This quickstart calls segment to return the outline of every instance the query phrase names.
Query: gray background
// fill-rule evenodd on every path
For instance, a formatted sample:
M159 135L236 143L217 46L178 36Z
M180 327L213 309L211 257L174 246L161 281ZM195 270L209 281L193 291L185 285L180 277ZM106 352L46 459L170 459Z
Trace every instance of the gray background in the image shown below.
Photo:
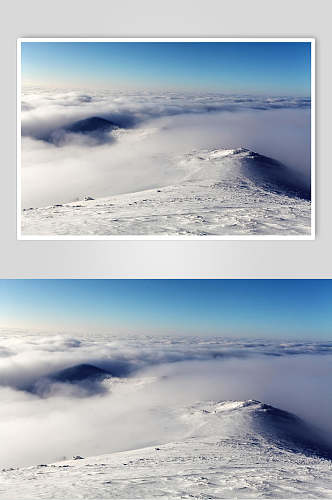
M325 0L312 1L304 0L233 0L229 1L213 0L96 0L89 2L74 0L59 0L52 2L41 0L20 1L14 0L3 7L1 34L1 92L2 100L0 125L1 129L1 209L0 213L1 235L0 278L121 277L209 278L244 277L332 277L331 255L332 239L331 214L332 190L330 111L332 41L329 3ZM317 144L317 213L317 241L16 241L16 37L50 37L54 36L81 37L152 36L292 36L315 37L317 41Z

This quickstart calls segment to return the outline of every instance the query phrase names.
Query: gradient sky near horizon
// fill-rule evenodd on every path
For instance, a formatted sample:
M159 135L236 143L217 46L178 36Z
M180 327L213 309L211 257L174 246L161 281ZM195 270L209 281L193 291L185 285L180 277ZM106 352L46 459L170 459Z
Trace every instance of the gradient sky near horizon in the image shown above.
M0 327L75 332L153 333L215 335L269 338L291 338L332 339L332 280L298 280L294 279L250 280L97 280L37 280L0 280Z
M92 87L142 89L214 91L239 94L254 93L269 95L285 95L310 96L310 67L311 49L310 42L76 42L22 42L21 48L23 85L37 85L91 88Z

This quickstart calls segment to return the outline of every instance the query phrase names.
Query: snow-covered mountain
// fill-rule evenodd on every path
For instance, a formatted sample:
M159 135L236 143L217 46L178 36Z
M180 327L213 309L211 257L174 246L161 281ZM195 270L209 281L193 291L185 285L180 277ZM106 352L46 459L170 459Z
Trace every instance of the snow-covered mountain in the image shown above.
M243 148L196 151L186 155L173 158L169 168L178 169L178 182L138 192L118 195L106 198L92 199L91 192L81 201L40 208L27 208L22 211L22 236L43 235L47 236L60 235L74 236L97 235L101 236L120 235L169 235L182 236L247 235L310 235L311 215L310 192L299 184L295 174L279 162Z
M144 448L106 455L83 458L78 455L72 460L20 468L3 469L0 475L0 499L32 499L119 498L123 499L144 498L195 498L199 499L230 498L332 498L331 449L317 431L311 428L296 416L255 400L241 401L203 402L170 410L172 419L182 430L182 437L163 444L154 443Z

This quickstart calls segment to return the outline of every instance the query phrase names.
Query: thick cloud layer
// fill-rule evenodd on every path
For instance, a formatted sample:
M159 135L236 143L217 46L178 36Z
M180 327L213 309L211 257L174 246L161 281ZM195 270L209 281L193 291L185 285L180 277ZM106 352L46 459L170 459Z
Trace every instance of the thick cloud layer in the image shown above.
M330 413L332 409L331 382L332 342L276 342L197 338L149 337L126 338L93 335L79 338L72 338L60 335L33 335L23 333L2 334L0 345L0 393L2 404L0 420L0 464L7 466L48 462L78 454L91 455L144 446L182 437L183 430L173 418L173 413L177 408L197 401L230 399L234 400L257 399L297 414L325 430L327 441L332 436ZM85 379L70 381L50 379L48 390L41 393L30 391L31 385L62 370L83 363L107 370L114 376L96 382L87 389Z
M22 93L22 136L42 137L46 132L78 120L87 118L96 114L115 123L122 128L131 128L137 124L157 118L187 114L204 114L214 112L253 110L298 109L305 109L310 108L310 98L285 97L233 96L218 94L178 94L169 92L164 94L117 92L109 91L94 93L87 95L74 91L64 93L54 90L31 89Z
M168 93L163 94L104 92L84 93L76 91L67 92L52 90L31 89L22 93L22 188L23 206L43 206L53 203L71 201L88 194L94 197L111 195L165 185L180 181L182 174L178 157L195 149L243 146L279 160L300 173L304 184L310 184L310 100L303 98L266 98L255 96L230 96L215 94L196 95ZM107 120L114 125L108 130L78 133L76 126L78 122L96 118Z

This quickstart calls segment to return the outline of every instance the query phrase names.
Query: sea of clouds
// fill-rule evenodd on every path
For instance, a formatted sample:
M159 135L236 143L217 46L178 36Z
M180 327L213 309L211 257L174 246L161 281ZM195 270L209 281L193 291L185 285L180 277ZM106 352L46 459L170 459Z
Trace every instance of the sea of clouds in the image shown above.
M308 188L310 180L310 99L291 97L235 96L216 94L163 93L110 91L93 91L28 88L22 92L22 207L46 206L50 204L73 201L87 195L96 197L135 191L181 182L182 174L178 159L183 154L204 148L230 148L245 147L280 161L299 174L299 183ZM107 140L101 141L89 134L72 133L64 128L80 120L95 116L112 121L119 127L108 132ZM61 131L61 141L56 143L49 139Z
M71 337L66 335L37 334L2 331L0 337L0 393L1 401L0 424L0 463L3 467L45 463L79 454L85 456L135 448L183 438L183 430L174 416L174 409L205 400L237 400L256 399L292 412L324 430L327 442L331 439L332 381L332 342L289 342L197 337L88 335ZM85 381L74 383L51 381L47 393L31 392L29 388L39 380L62 370L83 363L87 363L111 372L112 377L93 386L96 391L87 390Z

